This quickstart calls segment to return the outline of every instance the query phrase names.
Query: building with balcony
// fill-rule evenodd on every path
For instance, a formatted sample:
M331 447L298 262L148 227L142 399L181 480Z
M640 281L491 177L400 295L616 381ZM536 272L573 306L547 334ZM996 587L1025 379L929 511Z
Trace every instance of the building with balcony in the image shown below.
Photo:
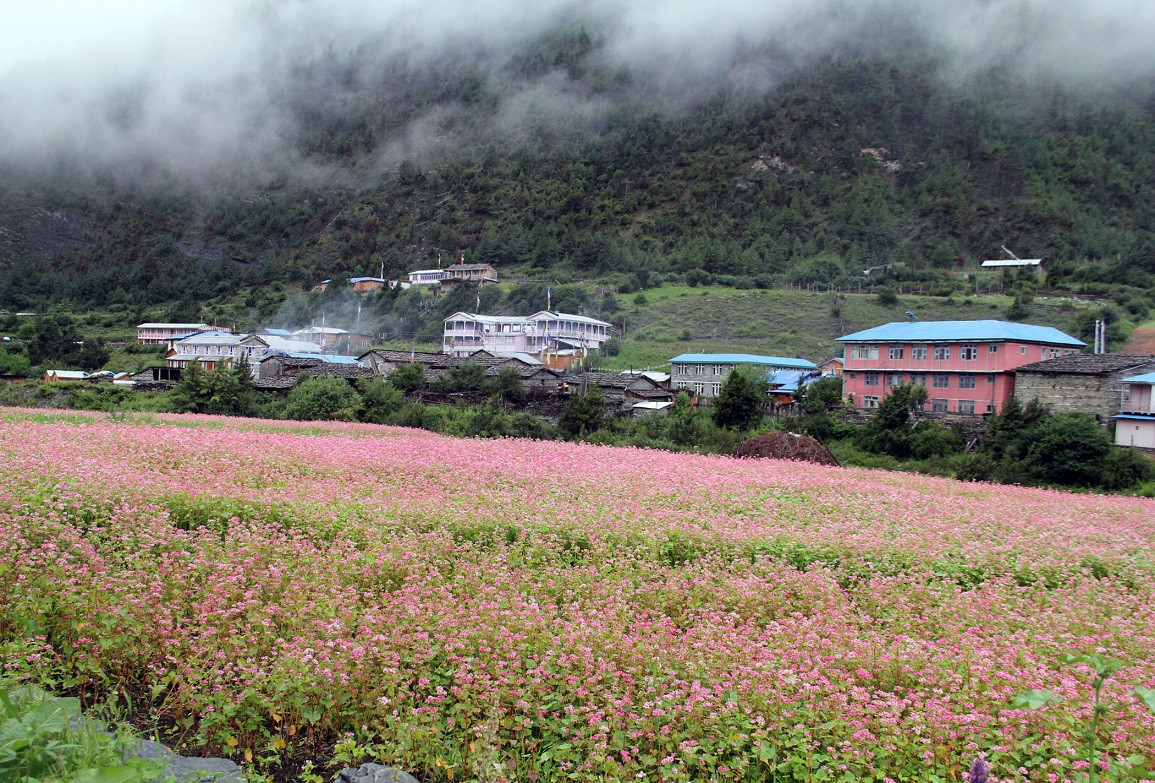
M458 312L447 317L444 323L443 352L456 356L466 356L478 350L485 350L496 353L525 353L539 356L554 351L574 350L579 351L597 349L612 336L612 324L585 316L549 311L541 311L529 316L491 316Z
M927 408L930 412L975 415L998 413L1015 393L1015 370L1027 364L1077 353L1086 344L1054 328L993 320L978 321L894 322L837 338L844 346L844 397L856 409L876 408L889 388L904 384L924 386L928 393Z
M498 272L491 264L467 264L463 262L445 268L440 284L443 289L450 289L462 283L474 283L478 285L498 283Z
M805 359L747 354L682 354L670 360L671 368L671 386L674 391L685 390L693 393L702 398L712 398L718 395L725 380L736 366L747 365L763 369L768 376L783 370L811 371L817 374L819 366Z
M194 361L198 362L204 370L210 371L220 366L229 367L233 364L237 349L242 340L241 336L229 332L219 331L211 331L196 334L174 342L166 358L166 367L184 370Z
M1114 417L1115 423L1115 444L1123 446L1131 446L1155 452L1155 371L1140 375L1127 377L1120 380L1121 392L1120 413Z
M137 325L137 341L143 345L162 345L178 338L183 338L198 332L206 332L215 330L212 326L204 323L164 323L148 322ZM219 329L215 331L229 331Z

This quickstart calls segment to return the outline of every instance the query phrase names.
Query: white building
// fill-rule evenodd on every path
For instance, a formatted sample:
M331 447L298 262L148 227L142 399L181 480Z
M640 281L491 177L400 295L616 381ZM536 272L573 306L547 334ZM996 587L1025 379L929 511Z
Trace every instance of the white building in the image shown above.
M525 353L535 355L548 351L563 350L597 349L612 336L612 324L585 316L549 311L541 311L530 316L491 316L460 312L455 313L444 319L443 352L456 356L466 356L478 350L485 350L496 353Z
M166 358L166 365L171 368L183 369L196 360L203 368L210 371L219 366L232 366L241 337L230 332L218 331L210 331L193 335L187 338L175 341Z

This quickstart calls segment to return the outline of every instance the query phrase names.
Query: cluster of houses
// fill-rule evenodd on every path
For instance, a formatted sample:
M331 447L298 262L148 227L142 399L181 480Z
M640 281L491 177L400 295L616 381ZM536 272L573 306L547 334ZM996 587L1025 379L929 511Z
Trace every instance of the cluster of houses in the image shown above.
M890 323L836 338L844 347L843 355L818 365L805 359L747 354L682 354L670 360L671 372L577 372L589 351L601 348L613 333L612 324L582 315L543 310L528 316L492 316L458 311L444 320L442 353L368 349L372 337L331 327L311 327L292 332L270 329L245 336L205 324L140 324L137 339L143 344L165 344L169 349L165 364L132 376L137 383L171 385L194 360L208 370L246 360L260 389L289 389L302 376L332 375L351 379L388 376L401 364L419 364L427 380L433 382L463 363L482 364L488 377L511 369L530 393L577 394L597 385L612 410L621 415L638 415L667 409L681 390L705 405L718 395L730 372L743 364L765 370L771 404L791 405L797 390L825 375L841 376L846 406L862 412L878 407L890 389L903 384L921 385L929 392L925 413L948 418L980 417L1000 412L1014 396L1024 402L1037 398L1056 412L1077 411L1093 413L1104 426L1114 424L1117 444L1155 450L1155 354L1084 353L1085 343L1054 328L995 320L921 322L915 319ZM61 370L51 380L79 380ZM105 381L104 373L89 377Z
M406 278L390 280L383 277L362 276L349 278L346 283L357 293L374 291L387 287L391 289L399 288L406 289L413 287L435 287L442 291L449 291L464 283L472 283L478 285L485 285L499 282L497 270L491 264L466 264L462 254L460 262L444 268L415 270L408 273ZM324 291L332 284L333 280L327 279L315 286L314 290Z

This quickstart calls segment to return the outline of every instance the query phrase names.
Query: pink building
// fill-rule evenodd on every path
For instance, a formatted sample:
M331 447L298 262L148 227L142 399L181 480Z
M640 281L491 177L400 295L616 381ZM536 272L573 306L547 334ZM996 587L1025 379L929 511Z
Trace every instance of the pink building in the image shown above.
M164 344L176 338L183 338L195 333L213 331L214 327L208 324L184 323L162 323L148 322L137 325L137 339L140 344ZM229 331L218 327L214 331Z
M1121 413L1115 417L1115 444L1123 446L1132 446L1148 450L1155 450L1155 372L1120 379L1122 394Z
M920 385L927 389L929 411L939 413L986 414L999 412L1014 394L1014 370L1023 365L1078 352L1086 344L1054 328L985 319L985 321L895 322L838 338L845 345L844 396L857 409L877 407L889 388L903 384Z

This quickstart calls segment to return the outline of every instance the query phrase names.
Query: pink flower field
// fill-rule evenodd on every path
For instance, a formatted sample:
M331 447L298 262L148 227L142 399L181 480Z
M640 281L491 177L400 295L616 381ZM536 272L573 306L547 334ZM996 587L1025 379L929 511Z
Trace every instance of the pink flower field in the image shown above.
M1123 664L1105 686L1097 765L1114 780L1155 767L1155 717L1134 689L1155 687L1155 501L954 482L914 475L557 443L449 439L421 431L353 424L311 425L187 416L126 417L4 409L0 411L0 662L9 678L31 678L94 701L119 690L191 752L231 755L257 773L290 776L308 759L328 773L362 759L391 764L426 780L964 781L972 761L984 754L997 780L1072 781L1086 778L1093 674L1085 665L1061 663L1065 653L1099 654ZM1047 688L1060 699L1033 711L1013 706L1016 695Z

